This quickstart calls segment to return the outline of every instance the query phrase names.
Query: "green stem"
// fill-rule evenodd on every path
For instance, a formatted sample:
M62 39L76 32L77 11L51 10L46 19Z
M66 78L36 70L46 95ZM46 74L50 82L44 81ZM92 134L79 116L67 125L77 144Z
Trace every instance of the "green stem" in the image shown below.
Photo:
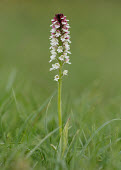
M61 70L61 69L60 67L59 74L59 78L60 78L58 82L58 114L59 124L60 130L59 128L60 136L61 138L62 132L62 115L61 111L62 113L61 106L61 96L62 82L61 73L62 75Z

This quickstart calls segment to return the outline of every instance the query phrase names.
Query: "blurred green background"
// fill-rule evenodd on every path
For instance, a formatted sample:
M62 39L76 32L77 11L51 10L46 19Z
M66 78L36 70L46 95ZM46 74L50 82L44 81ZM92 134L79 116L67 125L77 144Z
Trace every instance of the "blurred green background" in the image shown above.
M65 68L69 68L69 76L63 79L63 94L62 98L63 124L63 126L70 116L69 145L78 129L80 130L79 134L72 145L74 145L70 150L65 162L64 166L71 170L81 168L90 170L99 169L120 169L121 165L121 159L120 155L121 151L121 125L120 121L111 122L111 124L104 128L92 139L96 129L106 122L116 118L120 118L121 112L121 21L121 0L63 0L59 1L55 0L0 0L0 169L14 168L12 170L20 169L21 164L25 165L24 159L29 152L50 132L54 129L58 127L57 102L57 93L52 99L51 96L57 88L57 83L52 80L57 71L49 72L51 65L49 62L50 52L49 48L51 43L49 41L51 20L56 13L64 13L69 20L71 35L71 49L72 55L70 56L72 64ZM57 133L45 141L42 145L38 147L27 162L31 168L21 168L28 170L35 166L35 169L52 169L57 168L60 164L57 156L49 144L53 143L57 147L59 139ZM86 149L85 153L81 152L86 145ZM91 137L91 142L87 145Z
M109 0L94 1L80 0L65 0L58 1L52 0L17 0L5 1L1 0L0 3L0 79L0 83L5 83L11 74L16 74L16 81L21 82L21 86L25 89L28 82L27 89L29 86L32 91L40 96L42 100L43 100L55 90L57 85L53 80L53 78L56 73L49 72L50 65L48 61L50 56L49 47L50 26L51 22L50 20L54 17L55 13L64 13L70 21L71 29L71 53L72 51L71 60L72 64L69 68L69 76L65 78L63 88L65 92L75 97L81 94L84 89L95 83L100 85L105 96L119 95L121 91L121 40L121 2L116 0L113 1ZM25 92L27 92L26 88Z

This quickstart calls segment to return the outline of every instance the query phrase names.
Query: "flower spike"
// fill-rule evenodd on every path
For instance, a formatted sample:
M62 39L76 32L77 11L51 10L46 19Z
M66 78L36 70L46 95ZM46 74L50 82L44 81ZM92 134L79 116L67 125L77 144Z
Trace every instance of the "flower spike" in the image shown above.
M63 72L62 70L65 63L70 64L71 64L70 61L69 56L67 56L67 54L71 54L70 50L70 46L69 43L71 43L70 38L70 33L69 29L70 27L68 23L69 19L68 21L66 18L67 17L62 14L56 14L54 18L54 19L50 20L52 21L52 24L49 26L52 27L51 32L50 40L51 48L50 46L51 52L50 61L48 62L51 62L55 60L59 62L58 63L52 64L52 68L50 68L50 71L55 70L61 70L61 72ZM62 77L63 76L68 74L63 74L61 73L56 80L56 78L54 78L55 81L59 81Z

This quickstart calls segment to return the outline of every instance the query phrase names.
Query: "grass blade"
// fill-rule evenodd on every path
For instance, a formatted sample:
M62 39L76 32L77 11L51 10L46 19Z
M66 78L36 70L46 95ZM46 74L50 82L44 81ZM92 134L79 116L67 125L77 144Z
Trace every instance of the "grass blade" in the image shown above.
M55 129L42 139L31 151L27 154L26 158L29 158L38 147L48 138L52 135L59 130L59 127Z
M101 130L107 125L115 121L121 121L121 119L113 119L111 120L106 122L97 129L87 141L82 150L81 151L82 154L84 152L91 141L100 130Z

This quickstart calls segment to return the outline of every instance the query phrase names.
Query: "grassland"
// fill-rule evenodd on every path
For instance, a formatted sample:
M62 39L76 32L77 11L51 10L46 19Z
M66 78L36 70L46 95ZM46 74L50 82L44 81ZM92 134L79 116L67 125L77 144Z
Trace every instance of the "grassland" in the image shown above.
M16 1L12 0L11 2L7 1L0 1L0 170L28 170L32 169L39 170L55 170L63 169L76 170L120 170L121 168L121 85L121 50L120 46L121 42L121 4L119 0L113 1L76 1L44 1ZM71 39L72 43L71 48L72 53L71 58L72 65L69 68L69 76L63 80L63 92L62 96L63 100L63 126L70 116L70 122L68 147L64 159L60 159L57 152L51 145L58 146L59 141L58 130L57 99L57 85L53 80L54 74L49 72L50 64L48 63L50 54L49 51L50 20L56 12L62 12L67 16L70 21L71 29Z

